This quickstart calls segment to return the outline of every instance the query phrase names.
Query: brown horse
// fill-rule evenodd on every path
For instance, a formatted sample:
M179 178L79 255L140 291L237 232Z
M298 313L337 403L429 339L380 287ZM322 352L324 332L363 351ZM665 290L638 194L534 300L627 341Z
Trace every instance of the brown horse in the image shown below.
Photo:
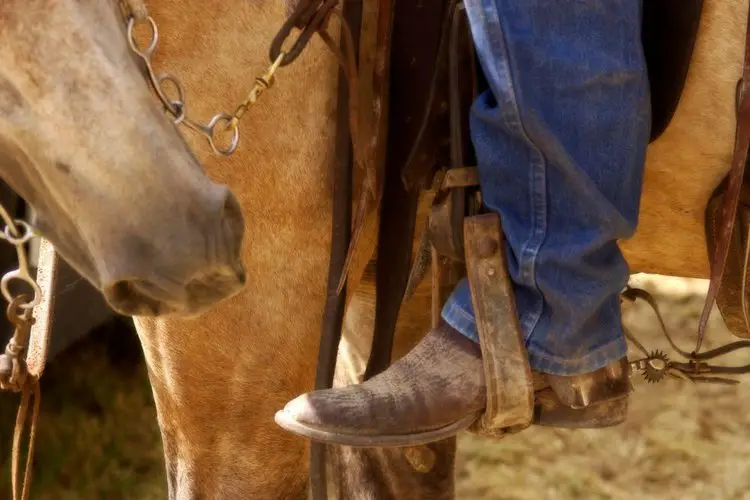
M244 229L239 204L227 188L210 181L174 126L165 119L147 89L123 35L122 17L116 3L87 0L6 0L0 6L0 138L0 176L37 211L37 228L75 269L103 292L112 307L123 314L197 314L222 299L237 293L244 280L239 254Z
M188 132L187 140L213 178L232 186L243 206L248 240L243 250L249 281L244 291L191 321L174 318L135 318L147 362L163 439L170 498L304 499L307 495L308 443L279 429L272 415L294 396L312 389L330 244L331 168L333 157L338 63L316 38L298 61L278 72L276 85L249 114L242 128L249 137L232 158L215 157L201 139ZM707 0L686 90L670 128L649 150L640 226L636 238L622 244L634 271L698 277L709 275L702 216L710 195L728 170L734 138L734 91L741 68L747 2ZM267 66L268 45L290 11L282 1L150 0L146 5L160 29L160 43L154 65L181 78L192 115L207 118L245 96L247 82ZM342 498L452 498L454 439L425 448L381 451L334 448L333 465L339 473L338 495ZM351 299L346 319L346 336L339 361L338 383L348 383L361 377L372 325L373 283L368 273ZM403 354L429 327L428 279L404 308L398 324L396 356ZM122 67L118 78L144 85L134 67ZM130 92L140 96L145 90L134 88Z

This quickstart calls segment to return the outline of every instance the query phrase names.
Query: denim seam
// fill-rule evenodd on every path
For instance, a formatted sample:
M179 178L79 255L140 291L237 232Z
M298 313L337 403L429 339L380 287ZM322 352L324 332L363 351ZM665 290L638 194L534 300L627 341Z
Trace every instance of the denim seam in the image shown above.
M498 67L497 76L503 78L506 82L508 91L506 95L511 106L503 107L502 113L507 123L517 131L522 139L533 153L529 171L530 182L533 187L532 194L532 219L531 224L532 236L523 246L520 251L519 267L524 285L532 287L539 296L537 310L524 314L521 320L526 341L530 339L543 312L544 301L541 297L542 293L536 282L536 260L539 251L546 237L546 213L547 209L546 170L547 162L542 152L531 138L523 124L521 109L513 76L514 71L512 61L508 51L505 30L497 10L485 0L484 9L485 13L492 13L490 22L499 30L500 39L497 44L502 52L501 57L496 58L496 63Z

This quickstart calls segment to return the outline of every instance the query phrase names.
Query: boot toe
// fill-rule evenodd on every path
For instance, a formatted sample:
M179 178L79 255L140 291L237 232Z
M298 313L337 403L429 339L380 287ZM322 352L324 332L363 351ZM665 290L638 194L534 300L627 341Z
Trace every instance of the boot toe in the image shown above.
M303 424L319 424L320 420L318 416L318 412L313 404L309 394L304 394L292 400L281 410L287 418L289 418Z

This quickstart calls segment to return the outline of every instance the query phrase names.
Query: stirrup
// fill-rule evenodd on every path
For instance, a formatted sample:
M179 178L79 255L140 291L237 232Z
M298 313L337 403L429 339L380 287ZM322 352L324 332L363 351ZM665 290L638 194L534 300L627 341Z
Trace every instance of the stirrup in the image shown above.
M487 403L485 411L469 430L482 436L496 438L523 430L532 424L568 428L597 428L613 426L623 422L627 414L629 394L631 390L629 364L625 357L593 372L574 376L558 376L532 372L516 309L512 285L506 270L504 239L498 214L491 213L466 217L464 221L464 235L467 272L480 340L487 390Z
M505 245L499 215L491 213L467 217L464 221L464 235L467 272L479 335L487 389L487 401L486 410L470 429L479 435L498 438L510 432L517 432L531 425L534 413L534 386L527 354L522 336L511 283L505 268Z

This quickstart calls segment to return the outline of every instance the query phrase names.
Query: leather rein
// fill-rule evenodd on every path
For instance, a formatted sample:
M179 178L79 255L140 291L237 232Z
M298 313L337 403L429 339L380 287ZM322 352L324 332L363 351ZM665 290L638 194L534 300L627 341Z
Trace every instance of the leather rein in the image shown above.
M36 356L32 359L27 357L32 328L35 322L33 315L34 309L42 301L42 292L36 280L31 276L26 249L27 245L35 235L34 231L25 221L13 219L4 207L0 204L0 218L5 225L0 237L5 242L15 247L19 268L6 273L0 281L0 288L3 298L7 301L6 316L8 320L14 327L14 332L6 347L5 352L0 355L0 390L22 394L16 418L12 450L12 495L14 500L28 498L31 475L36 427L40 404L39 378L43 367L43 360ZM28 411L32 396L33 402L28 450L21 495L19 498L18 481L19 464L21 456L20 449L21 438L26 424ZM31 290L31 297L26 293L15 293L10 290L10 282L19 281Z

